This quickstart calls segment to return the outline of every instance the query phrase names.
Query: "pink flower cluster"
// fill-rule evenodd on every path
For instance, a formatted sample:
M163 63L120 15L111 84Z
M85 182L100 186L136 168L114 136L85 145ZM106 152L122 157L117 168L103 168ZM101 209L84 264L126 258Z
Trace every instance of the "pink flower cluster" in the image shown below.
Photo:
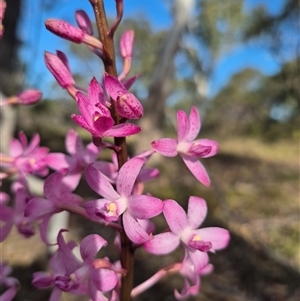
M122 253L122 246L119 240L120 233L125 233L132 245L133 249L142 248L154 255L169 254L179 247L185 251L182 260L162 269L132 290L130 297L134 297L170 273L178 273L184 278L184 286L180 292L175 289L174 295L178 300L197 294L200 288L200 277L212 271L208 254L223 249L228 245L230 237L227 230L217 227L199 228L207 214L206 200L196 196L189 196L187 213L174 199L162 200L143 191L144 187L143 182L159 177L159 170L152 168L144 168L150 157L156 153L169 157L180 155L187 167L199 182L209 187L210 180L206 170L199 159L216 155L218 146L216 141L205 139L197 139L201 126L200 116L196 107L192 107L189 115L183 111L177 112L177 139L165 138L153 141L146 152L128 159L120 168L116 157L121 148L105 138L120 138L141 133L141 127L127 120L137 120L143 116L144 112L142 104L129 90L138 76L127 78L131 65L134 37L133 31L127 31L121 36L120 51L123 62L123 70L118 78L105 72L99 84L95 77L91 79L88 89L80 88L75 83L67 56L63 52L45 53L46 65L61 87L67 90L77 103L79 114L72 114L71 118L75 124L91 134L92 142L85 146L77 132L72 129L67 133L65 143L66 153L51 153L48 148L40 146L39 134L34 135L29 144L23 131L19 135L19 139L12 139L9 154L1 153L1 163L2 173L6 176L17 175L12 190L13 205L8 205L9 195L1 193L0 198L1 222L0 236L1 242L5 239L14 224L23 236L28 237L35 233L35 225L38 224L41 237L46 244L57 244L58 248L50 262L50 272L38 272L34 274L33 284L38 288L53 287L51 301L61 300L62 292L88 296L93 301L119 300L121 277L128 272L122 267L120 262L111 263L108 257L98 258L97 252L108 244L99 234L90 234L83 239L79 247L81 258L76 257L74 252L75 242L66 243L63 236L63 229L58 233L56 242L49 241L47 235L49 222L53 215L64 210L83 216L99 224L99 227L112 227L116 232L115 242ZM64 21L51 19L46 21L46 28L61 37L73 42L86 44L92 52L102 58L106 50L102 43L93 36L92 22L84 11L79 10L75 14L78 28ZM32 195L27 179L28 174L44 177L44 197ZM80 180L85 180L91 189L100 196L95 199L87 201L73 191L78 187ZM155 234L155 227L151 219L159 215L163 214L168 226L163 232ZM122 1L116 1L118 16L109 32L112 36L118 25L122 14ZM99 155L104 148L108 148L112 153L112 162L99 160ZM112 110L116 112L121 122L117 122ZM49 170L53 171L48 177Z

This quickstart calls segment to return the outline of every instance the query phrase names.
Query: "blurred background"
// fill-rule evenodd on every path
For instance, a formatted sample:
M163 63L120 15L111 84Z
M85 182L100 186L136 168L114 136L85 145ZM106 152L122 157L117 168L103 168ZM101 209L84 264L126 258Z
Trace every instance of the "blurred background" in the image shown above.
M119 37L125 29L135 29L135 39L133 65L130 75L141 74L132 90L145 106L145 116L140 122L144 132L143 137L135 137L129 140L131 153L148 149L153 138L176 137L176 111L180 109L188 111L193 104L200 110L202 119L201 138L216 139L220 145L219 155L202 161L212 179L212 187L206 188L194 179L181 161L163 158L152 163L161 169L161 179L146 186L146 190L163 199L173 198L185 207L190 194L206 198L209 208L209 215L204 226L221 226L230 230L232 237L229 248L210 256L215 268L214 273L201 279L202 287L198 296L190 300L267 301L300 300L299 282L300 278L299 203L299 115L300 111L299 50L299 0L230 0L226 1L210 0L124 0L124 19L116 34L117 54ZM12 119L15 134L22 129L29 136L38 131L42 138L42 145L49 146L52 151L64 151L64 136L70 127L77 129L69 116L77 111L75 102L58 85L43 63L44 51L62 50L67 54L77 84L85 88L94 75L100 81L103 73L101 62L83 45L75 45L61 39L46 31L44 21L48 18L63 19L75 25L74 13L78 9L84 9L94 21L94 16L89 1L75 0L8 0L4 22L5 33L1 41L0 92L7 97L16 94L29 87L43 91L43 100L35 106L12 108ZM1 246L2 258L9 262L23 285L15 300L47 300L50 290L39 291L30 285L32 272L46 269L47 249L40 243L38 235L26 241L14 231ZM179 258L181 254L176 252L170 256L161 256L160 260L139 250L136 260L136 283L140 283L159 268ZM173 288L181 285L181 279L174 276L162 282L135 300L174 300ZM70 232L72 237L78 240L87 234L104 232L94 225L74 216L70 218ZM105 1L110 22L115 18L115 1ZM82 183L77 192L93 198L92 191ZM90 142L90 135L79 130L85 142ZM158 228L163 228L162 219L156 218ZM64 300L86 300L82 298L72 299L66 296ZM121 72L121 60L118 65Z

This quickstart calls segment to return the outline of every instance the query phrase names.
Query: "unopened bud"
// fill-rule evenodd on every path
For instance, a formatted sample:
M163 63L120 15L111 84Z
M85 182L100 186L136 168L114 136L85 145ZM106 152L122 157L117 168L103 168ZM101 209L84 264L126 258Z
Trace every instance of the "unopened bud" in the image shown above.
M120 42L120 51L121 55L123 58L132 57L133 44L134 38L134 31L132 30L127 30L129 31L125 31L122 36Z
M42 98L42 93L38 90L33 89L29 89L25 91L18 95L18 102L19 104L28 105L36 103Z
M103 49L103 46L101 42L92 36L91 36L87 34L81 29L74 26L62 20L52 19L48 19L45 23L47 29L58 36L70 41L78 44L83 43L84 43L92 47Z
M75 85L75 82L70 71L58 56L48 52L45 52L44 56L46 65L49 70L53 75L57 81L60 86L64 88Z
M73 26L67 22L63 21L64 20L52 19L48 19L45 23L46 28L53 33L63 38L73 42L76 43L82 43L85 33L80 29Z
M80 29L84 31L87 34L92 36L93 34L93 30L92 23L89 17L86 12L82 10L78 10L77 12L76 10L75 16L77 23Z

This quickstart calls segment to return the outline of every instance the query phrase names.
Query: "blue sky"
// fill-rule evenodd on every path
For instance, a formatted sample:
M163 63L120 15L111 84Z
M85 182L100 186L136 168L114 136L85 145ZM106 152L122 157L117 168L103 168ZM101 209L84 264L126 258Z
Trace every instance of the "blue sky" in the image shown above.
M20 37L24 44L21 53L21 58L29 67L26 79L29 85L40 89L45 93L51 94L52 88L53 78L44 65L43 56L44 50L53 52L57 49L64 51L68 50L67 42L57 37L46 30L43 22L48 18L56 18L63 19L75 25L74 12L78 9L84 9L93 20L93 12L90 4L88 0L61 0L50 10L44 7L43 1L37 0L26 0L24 3L24 13L19 32ZM226 84L232 75L237 72L246 67L256 68L265 74L273 74L279 71L279 64L269 52L262 48L256 47L249 45L240 45L239 47L219 58L216 63L215 70L210 80L210 95L216 94L219 89ZM172 20L168 5L168 1L160 0L124 0L125 6L124 17L133 17L139 15L145 16L151 23L156 31L165 28L169 28L172 24ZM248 10L253 8L260 4L266 5L269 11L274 14L278 13L282 7L284 0L274 0L270 1L258 0L245 0L245 9ZM115 0L107 0L105 3L107 12L110 17L115 15Z

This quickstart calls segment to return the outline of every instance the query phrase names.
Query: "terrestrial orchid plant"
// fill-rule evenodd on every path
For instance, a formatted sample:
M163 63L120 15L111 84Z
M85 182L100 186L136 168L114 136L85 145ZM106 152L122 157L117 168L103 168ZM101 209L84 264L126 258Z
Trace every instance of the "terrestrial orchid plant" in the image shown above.
M9 196L2 191L0 207L2 224L0 234L1 242L7 237L12 227L16 226L21 235L29 237L35 234L35 225L39 224L39 231L42 239L47 245L57 244L57 250L50 259L50 271L34 273L32 284L38 288L52 287L51 301L61 300L62 293L67 292L71 294L88 296L92 301L117 300L130 301L168 275L176 273L183 277L183 288L174 291L175 297L179 300L198 294L200 287L200 277L212 271L208 253L225 248L228 244L230 238L228 230L217 227L199 228L207 213L206 201L198 196L189 196L187 213L174 199L162 200L143 191L143 182L157 177L159 173L158 169L144 167L151 156L157 154L168 157L181 156L187 167L199 182L206 186L210 186L210 179L199 158L206 158L215 155L217 151L217 142L207 139L197 139L201 124L199 113L196 107L192 107L189 114L183 111L177 111L177 139L167 138L152 141L147 151L129 159L127 154L126 137L139 134L143 129L127 120L137 120L143 116L143 106L135 96L128 91L138 76L128 78L131 64L134 38L134 32L130 30L123 33L120 42L120 53L123 60L123 70L117 75L113 38L123 15L123 0L116 0L116 19L110 28L107 23L103 0L89 0L95 12L96 22L99 34L99 39L93 35L92 21L82 9L75 13L78 28L62 20L50 19L46 21L46 27L53 33L72 42L86 44L91 51L102 60L105 71L99 84L95 77L91 79L88 89L78 87L73 78L67 56L61 51L54 53L45 52L45 63L59 85L68 92L78 105L79 113L70 116L76 124L91 134L91 143L85 146L76 131L71 128L67 134L65 142L67 154L49 152L48 148L40 146L39 134L35 134L29 143L23 131L18 138L12 139L8 154L1 153L1 175L2 181L13 176L12 193L13 205L8 206ZM79 244L80 258L74 254L75 242L66 242L64 236L66 229L61 229L57 235L57 242L49 241L47 234L49 222L53 215L64 210L84 217L97 223L99 227L110 227L115 230L116 240L109 242L97 234L88 235ZM137 248L143 248L148 252L155 255L168 254L178 248L182 248L184 256L181 260L161 269L143 283L133 287L133 273L134 253ZM12 300L19 285L18 280L8 276L9 268L4 262L1 267L0 281L7 289L0 297L2 301ZM28 174L46 177L44 184L44 198L31 195L27 178ZM34 103L41 98L40 91L31 91L4 101L1 105ZM86 201L80 196L73 193L82 177L92 189L99 195L98 199ZM112 263L108 257L101 258L96 254L109 243L114 243L119 251L120 260ZM152 218L160 214L164 215L168 227L165 231L156 234ZM109 149L112 155L112 162L98 161L99 153L105 148ZM106 141L105 137L114 137L114 143ZM54 170L48 177L49 169Z

